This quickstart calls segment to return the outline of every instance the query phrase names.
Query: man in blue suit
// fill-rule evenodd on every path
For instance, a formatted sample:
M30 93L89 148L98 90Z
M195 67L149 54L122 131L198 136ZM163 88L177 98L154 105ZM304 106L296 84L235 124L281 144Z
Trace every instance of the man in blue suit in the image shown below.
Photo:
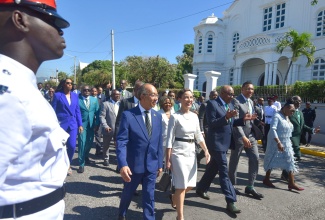
M212 159L207 166L206 170L199 183L196 192L199 196L205 199L210 199L206 192L207 192L213 179L219 171L219 182L227 203L227 210L233 213L240 213L241 211L235 206L236 198L236 194L233 186L228 177L227 159L226 154L231 144L232 132L232 126L244 125L244 119L235 120L232 118L238 114L231 103L235 92L231 86L226 85L221 87L219 98L207 101L206 116L208 126L207 143L208 149L211 155Z
M93 143L95 129L97 131L99 127L99 110L100 112L99 104L97 98L90 96L90 86L83 86L81 92L79 96L79 103L82 119L83 132L78 135L78 151L79 169L76 171L79 173L84 173L84 167L85 163L89 163L89 154L91 147Z
M163 161L162 132L162 119L161 115L152 109L156 104L158 97L157 89L152 84L143 84L138 91L138 96L140 101L137 107L131 109L123 112L119 130L117 137L117 147L116 152L121 176L124 182L124 186L119 207L119 220L124 220L134 192L140 183L142 184L143 204L143 219L148 220L155 220L154 205L154 194L156 178L162 171Z

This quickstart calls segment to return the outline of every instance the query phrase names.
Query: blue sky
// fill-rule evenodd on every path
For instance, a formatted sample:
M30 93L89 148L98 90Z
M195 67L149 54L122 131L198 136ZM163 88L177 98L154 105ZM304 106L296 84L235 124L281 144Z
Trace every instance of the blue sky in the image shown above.
M140 0L122 0L118 1L100 0L93 1L79 0L56 0L59 14L70 22L70 27L64 30L64 35L67 45L64 56L60 59L51 61L47 61L43 63L37 73L37 77L48 76L55 76L55 70L63 71L69 74L73 72L74 56L77 62L91 63L95 60L111 60L111 40L110 33L113 28L115 34L115 61L122 61L128 56L156 56L165 57L172 63L176 63L176 56L181 55L184 44L194 43L194 34L193 27L197 25L202 19L208 17L213 13L218 17L223 17L222 13L230 6L233 1L229 0Z

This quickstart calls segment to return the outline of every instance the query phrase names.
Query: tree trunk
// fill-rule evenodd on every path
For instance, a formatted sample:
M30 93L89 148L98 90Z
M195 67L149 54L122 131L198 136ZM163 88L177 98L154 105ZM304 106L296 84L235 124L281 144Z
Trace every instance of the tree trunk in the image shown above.
M292 65L292 61L291 59L289 66L285 75L284 81L284 85L287 85L287 81L286 83L288 76L288 74Z

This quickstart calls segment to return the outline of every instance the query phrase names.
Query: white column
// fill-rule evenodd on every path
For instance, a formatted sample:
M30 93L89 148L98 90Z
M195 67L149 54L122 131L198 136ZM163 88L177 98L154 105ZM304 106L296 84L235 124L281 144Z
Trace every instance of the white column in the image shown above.
M268 85L268 81L269 71L268 73L269 67L268 69L269 65L268 63L265 63L265 71L264 82L264 86Z
M242 67L238 67L236 68L237 70L237 81L233 83L235 84L233 85L241 85L242 73Z
M273 80L272 85L276 85L277 73L277 68L278 62L274 62L276 63L273 63Z
M215 89L217 86L217 81L219 77L221 74L220 72L212 71L208 71L204 73L206 77L206 100L210 99L209 98L209 95L211 91Z
M187 88L191 90L192 92L194 89L194 80L195 80L197 76L193 74L189 73L188 74L184 74L183 77L185 82L184 84L184 88Z
M269 63L269 67L268 72L269 72L268 77L268 85L272 85L272 78L273 74L272 73L273 67L273 63Z

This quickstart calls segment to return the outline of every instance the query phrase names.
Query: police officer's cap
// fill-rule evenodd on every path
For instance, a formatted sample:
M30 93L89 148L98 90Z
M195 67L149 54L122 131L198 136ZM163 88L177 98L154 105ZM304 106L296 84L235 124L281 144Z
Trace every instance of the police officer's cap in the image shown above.
M20 6L24 7L29 8L40 13L50 16L53 20L53 24L58 28L66 28L70 26L69 22L64 19L57 13L55 0L0 0L0 6L8 5L9 6Z

